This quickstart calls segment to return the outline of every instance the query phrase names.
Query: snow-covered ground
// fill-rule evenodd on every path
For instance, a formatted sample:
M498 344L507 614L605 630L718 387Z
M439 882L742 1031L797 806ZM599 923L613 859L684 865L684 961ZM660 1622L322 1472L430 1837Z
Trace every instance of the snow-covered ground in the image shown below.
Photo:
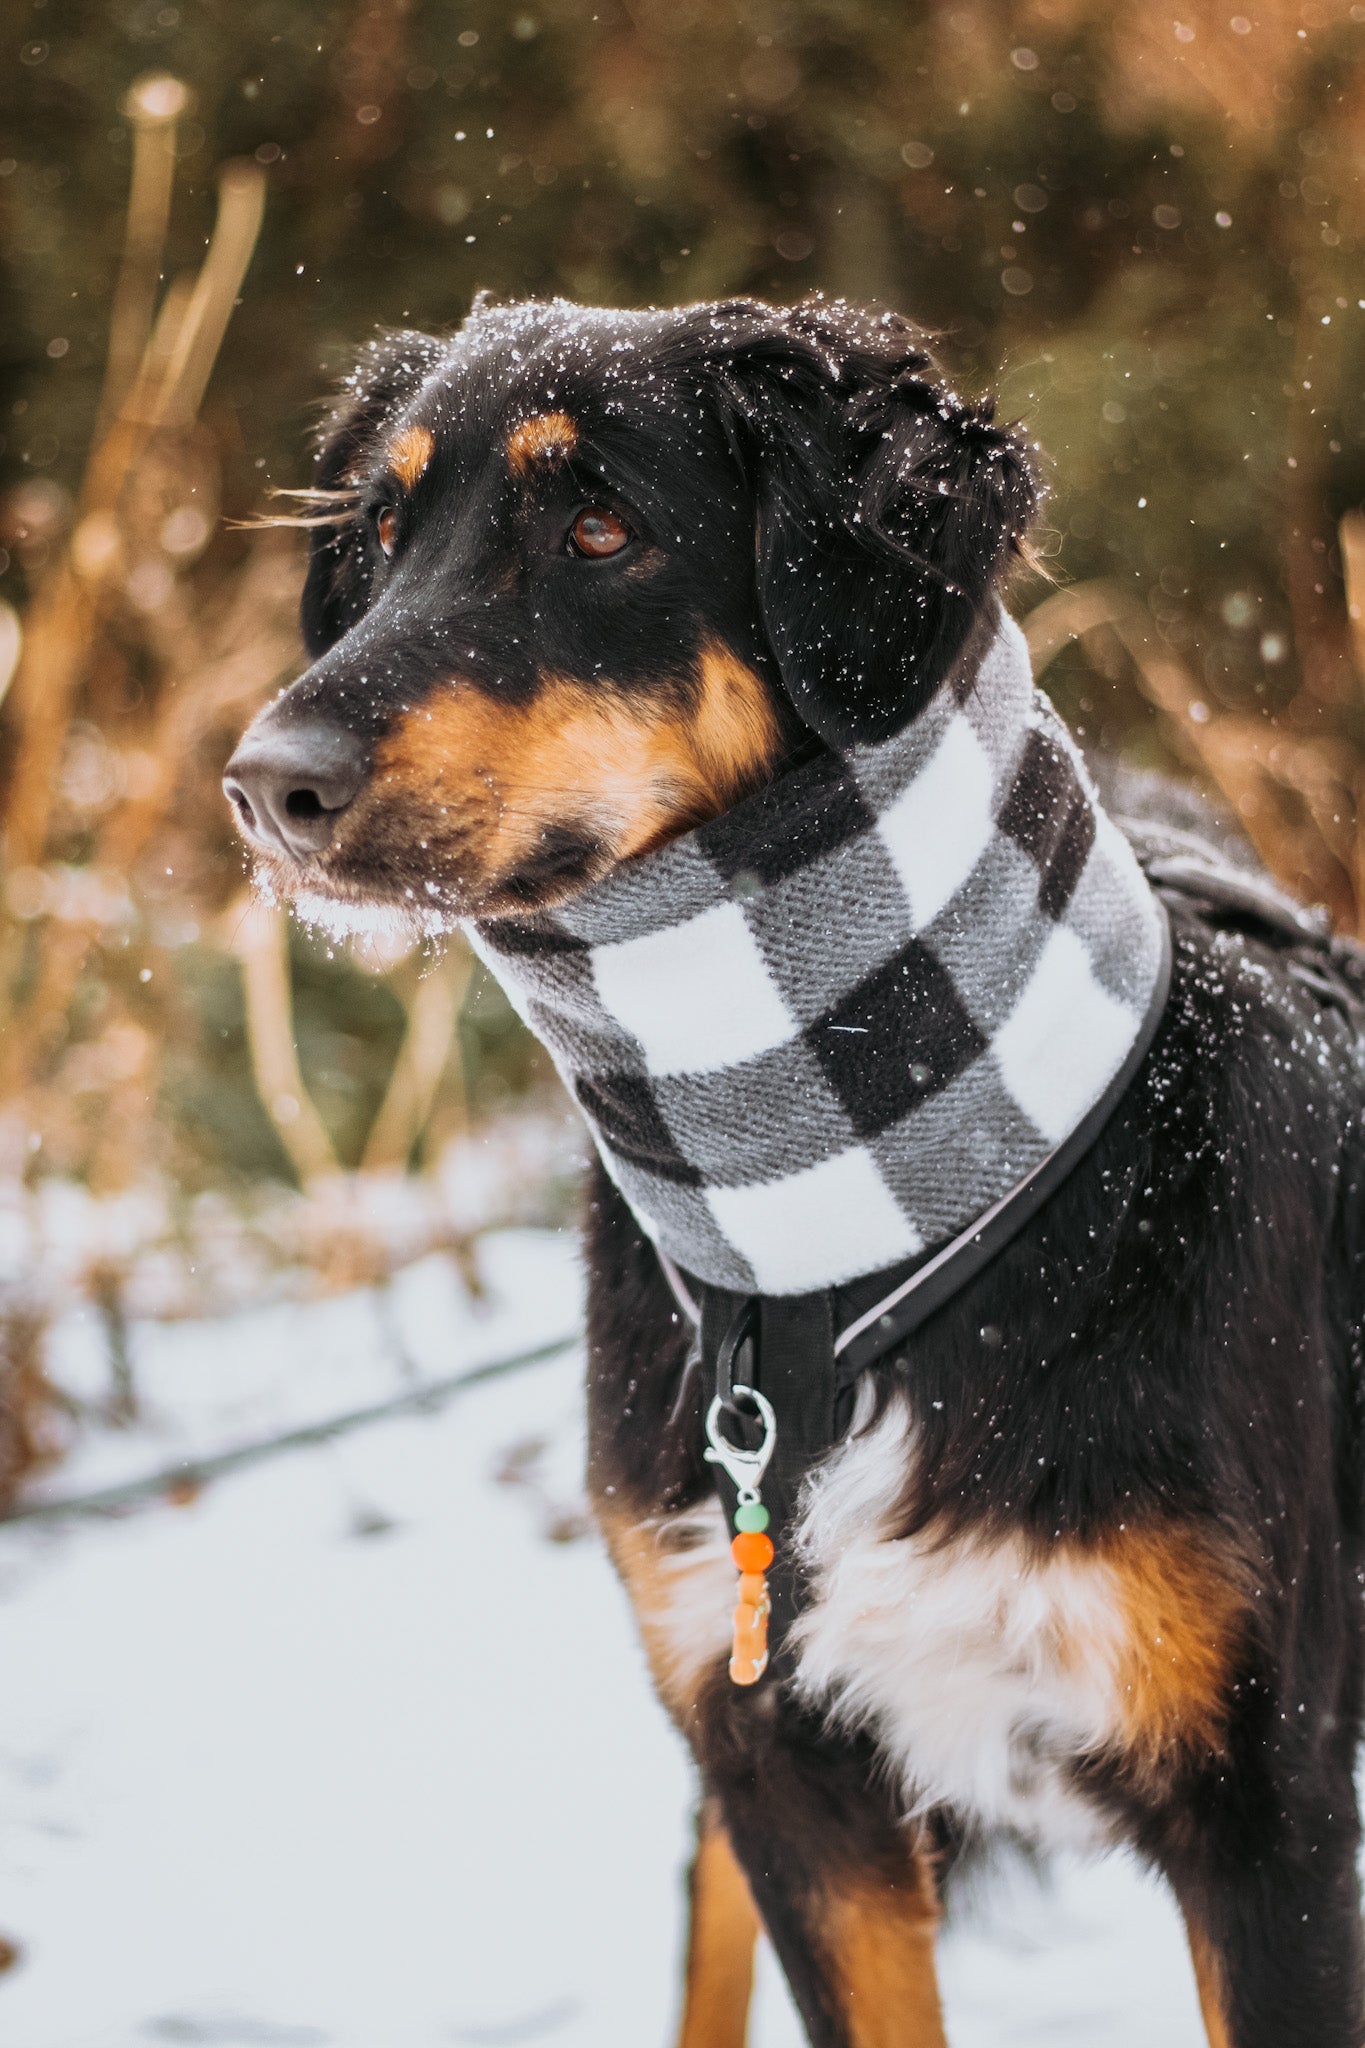
M578 1533L579 1358L572 1354L479 1387L436 1413L393 1420L219 1480L186 1505L152 1504L116 1519L0 1529L0 1930L22 1946L22 1962L0 1980L0 2040L14 2048L142 2048L168 2042L235 2048L402 2048L548 2043L550 2048L664 2048L677 1978L691 1789L685 1756L649 1692L626 1606L593 1535ZM133 1334L146 1418L135 1431L92 1433L47 1485L71 1494L384 1398L408 1383L526 1347L575 1325L580 1281L570 1238L522 1230L483 1241L486 1301L473 1306L447 1263L433 1258L404 1273L383 1305L367 1295L274 1307L202 1325L137 1325ZM1016 1886L943 1940L942 1975L953 2048L1076 2041L1090 2048L1196 2048L1203 2038L1175 1911L1155 1886L1118 1859L1060 1872L1050 1893ZM93 1391L104 1375L97 1331L75 1311L59 1331L56 1363L67 1386ZM770 1959L762 1962L753 2048L796 2048L801 2037Z

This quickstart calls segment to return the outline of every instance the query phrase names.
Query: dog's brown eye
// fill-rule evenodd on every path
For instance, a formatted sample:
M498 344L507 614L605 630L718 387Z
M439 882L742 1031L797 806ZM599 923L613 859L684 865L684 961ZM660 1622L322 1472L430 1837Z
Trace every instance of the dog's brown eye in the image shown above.
M615 554L627 545L631 537L629 529L617 515L601 507L591 507L579 514L571 529L571 540L577 551L586 556L601 558Z
M398 514L394 508L386 507L379 513L376 525L377 534L382 549L387 558L393 556L397 542Z

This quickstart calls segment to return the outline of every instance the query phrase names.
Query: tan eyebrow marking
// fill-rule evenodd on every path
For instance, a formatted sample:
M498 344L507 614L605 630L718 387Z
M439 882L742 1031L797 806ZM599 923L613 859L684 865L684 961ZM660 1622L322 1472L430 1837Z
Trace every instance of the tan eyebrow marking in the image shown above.
M406 489L411 489L425 471L434 449L434 438L430 430L421 426L409 426L398 433L388 447L387 453L390 467Z
M579 438L578 427L573 418L560 410L530 417L518 424L507 436L506 449L509 465L515 474L522 475L533 461L559 461L572 452Z

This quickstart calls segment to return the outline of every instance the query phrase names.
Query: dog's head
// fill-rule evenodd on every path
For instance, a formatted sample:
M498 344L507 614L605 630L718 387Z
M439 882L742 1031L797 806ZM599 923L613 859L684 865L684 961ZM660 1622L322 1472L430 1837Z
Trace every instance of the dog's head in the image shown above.
M312 667L253 722L229 767L224 786L273 886L315 910L397 913L428 929L470 914L501 915L552 902L739 800L807 746L885 739L902 727L964 661L994 612L993 590L1035 509L1035 478L1023 445L944 387L917 332L902 319L815 300L785 311L742 300L670 311L614 312L555 302L477 309L451 339L399 333L371 345L328 423L317 469L318 515L301 613Z

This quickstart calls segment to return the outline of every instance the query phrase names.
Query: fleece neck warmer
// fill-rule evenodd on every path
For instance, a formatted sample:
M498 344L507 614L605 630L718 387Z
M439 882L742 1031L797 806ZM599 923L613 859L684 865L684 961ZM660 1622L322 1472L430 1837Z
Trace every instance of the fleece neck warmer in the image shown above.
M473 939L523 1018L548 1047L641 1227L677 1266L703 1283L747 1293L794 1295L841 1284L930 1252L962 1231L1065 1144L1105 1096L1141 1038L1164 988L1166 924L1126 840L1104 813L1071 738L1033 683L1025 641L1005 618L975 672L946 688L893 740L803 762L721 817L621 867L552 912L480 923Z

